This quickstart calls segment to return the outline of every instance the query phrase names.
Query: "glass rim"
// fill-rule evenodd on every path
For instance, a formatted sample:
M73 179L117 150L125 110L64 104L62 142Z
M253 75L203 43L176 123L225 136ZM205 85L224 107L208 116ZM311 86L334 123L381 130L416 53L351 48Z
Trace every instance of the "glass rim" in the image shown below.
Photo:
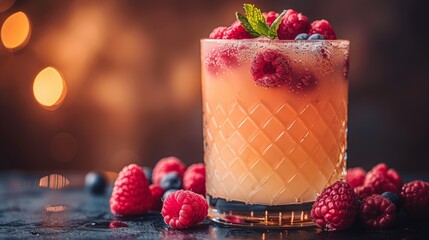
M350 44L350 40L343 39L327 40L290 40L270 39L261 39L257 38L245 39L219 39L201 38L200 41L201 43L206 42L211 43L209 42L224 43L234 43L247 42L251 43L260 42L266 43L264 42L281 43L301 43L299 44L308 43L319 43L324 42L337 43Z

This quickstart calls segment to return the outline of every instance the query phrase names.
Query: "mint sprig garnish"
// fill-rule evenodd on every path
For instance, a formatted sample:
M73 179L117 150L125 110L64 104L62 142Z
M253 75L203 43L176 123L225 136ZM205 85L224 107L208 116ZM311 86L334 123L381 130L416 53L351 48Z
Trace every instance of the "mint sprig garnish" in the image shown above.
M271 39L277 38L277 31L280 23L282 19L286 12L287 11L283 11L275 20L269 27L260 9L251 4L244 4L244 8L246 16L245 16L238 12L236 12L236 16L239 21L246 31L250 34L255 37L264 36L268 37Z

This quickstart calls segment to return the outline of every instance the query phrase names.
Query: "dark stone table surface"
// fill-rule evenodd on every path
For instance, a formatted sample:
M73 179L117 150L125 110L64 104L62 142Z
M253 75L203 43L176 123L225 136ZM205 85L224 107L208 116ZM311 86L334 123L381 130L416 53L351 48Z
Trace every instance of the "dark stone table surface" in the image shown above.
M429 239L429 218L417 220L401 216L393 229L379 231L367 231L357 228L342 232L324 232L317 228L297 230L272 230L229 227L216 224L206 220L201 224L193 228L181 231L169 229L159 213L153 212L137 218L118 218L112 215L109 210L109 192L101 196L95 196L83 190L83 174L64 174L69 185L61 190L61 183L54 179L47 183L40 180L47 174L25 174L20 172L2 171L0 175L0 239L7 239L154 239L305 239Z

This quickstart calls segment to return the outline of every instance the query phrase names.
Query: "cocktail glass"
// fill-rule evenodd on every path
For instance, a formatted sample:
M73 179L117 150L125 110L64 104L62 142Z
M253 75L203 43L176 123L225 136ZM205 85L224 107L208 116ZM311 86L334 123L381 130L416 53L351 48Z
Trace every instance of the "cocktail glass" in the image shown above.
M209 218L217 222L232 225L277 228L290 228L314 226L310 214L312 204L325 187L344 177L346 164L348 83L349 42L345 40L294 41L259 39L233 40L201 39L204 146L204 158L207 174L206 179L207 199L210 207ZM265 73L269 77L260 76Z

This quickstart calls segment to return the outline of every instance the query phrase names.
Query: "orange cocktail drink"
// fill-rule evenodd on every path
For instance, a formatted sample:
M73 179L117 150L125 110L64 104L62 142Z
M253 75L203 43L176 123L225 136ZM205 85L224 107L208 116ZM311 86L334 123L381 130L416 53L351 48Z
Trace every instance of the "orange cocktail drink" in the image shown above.
M254 224L300 226L312 225L309 213L312 204L323 188L343 178L346 161L347 108L348 86L347 76L349 42L344 40L304 41L271 40L263 39L227 40L203 39L201 43L204 125L205 161L207 172L207 195L210 206L209 217L220 222L230 222L240 225Z

